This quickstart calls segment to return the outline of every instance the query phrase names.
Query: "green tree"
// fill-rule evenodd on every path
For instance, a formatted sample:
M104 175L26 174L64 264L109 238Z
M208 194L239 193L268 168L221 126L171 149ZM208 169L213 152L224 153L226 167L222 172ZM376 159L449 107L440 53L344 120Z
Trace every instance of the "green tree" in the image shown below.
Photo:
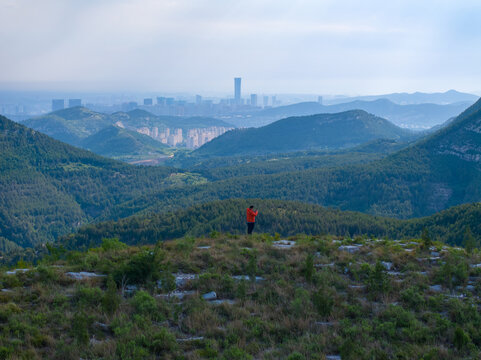
M118 292L117 286L112 276L109 276L107 283L107 289L102 299L102 307L105 312L111 315L117 310L120 304L121 298Z
M465 230L464 235L463 244L465 248L468 253L472 253L472 252L476 246L477 248L476 240L473 235L472 233L469 225L467 225Z

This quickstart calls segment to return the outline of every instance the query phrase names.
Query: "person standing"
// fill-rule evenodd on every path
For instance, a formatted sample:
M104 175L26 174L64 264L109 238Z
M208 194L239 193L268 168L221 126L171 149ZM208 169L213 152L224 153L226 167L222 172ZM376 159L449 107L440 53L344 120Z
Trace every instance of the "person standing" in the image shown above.
M258 214L258 211L253 209L255 207L252 205L246 210L247 230L248 234L251 235L255 225L255 218Z

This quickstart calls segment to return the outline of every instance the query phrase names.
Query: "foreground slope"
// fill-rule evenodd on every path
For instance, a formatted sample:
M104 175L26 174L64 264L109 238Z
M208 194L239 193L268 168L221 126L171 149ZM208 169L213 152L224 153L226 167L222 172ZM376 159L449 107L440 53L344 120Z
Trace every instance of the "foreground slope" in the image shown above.
M251 359L344 359L435 359L439 360L476 359L481 355L481 316L479 312L481 289L480 254L412 239L404 241L324 236L293 235L288 242L277 243L269 236L236 237L214 233L214 238L185 238L152 246L128 247L114 239L105 239L101 247L85 252L62 252L57 248L37 267L0 273L0 352L4 358L95 359Z
M386 120L361 111L354 110L335 114L320 114L311 116L287 118L260 128L252 128L230 131L207 143L193 153L200 155L223 156L251 154L274 153L315 149L334 149L351 147L377 139L406 139L414 136L409 132L399 128Z
M0 237L22 246L30 246L37 243L55 239L59 235L70 232L82 224L97 217L106 209L117 203L134 198L154 189L162 188L166 180L175 170L167 168L150 168L136 167L103 158L87 151L78 149L50 138L36 131L13 122L4 117L0 117Z

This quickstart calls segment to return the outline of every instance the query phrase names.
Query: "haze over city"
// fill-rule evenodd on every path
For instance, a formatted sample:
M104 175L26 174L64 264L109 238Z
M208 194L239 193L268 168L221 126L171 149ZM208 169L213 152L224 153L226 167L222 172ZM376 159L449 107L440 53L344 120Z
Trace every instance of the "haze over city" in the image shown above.
M422 91L429 92L452 90L481 94L481 3L477 1L411 1L395 2L373 1L238 1L108 0L100 1L46 0L2 0L0 4L0 44L2 51L0 62L0 89L8 90L101 91L153 91L201 93L205 95L222 95L232 93L232 77L241 76L246 93L358 94L373 94Z

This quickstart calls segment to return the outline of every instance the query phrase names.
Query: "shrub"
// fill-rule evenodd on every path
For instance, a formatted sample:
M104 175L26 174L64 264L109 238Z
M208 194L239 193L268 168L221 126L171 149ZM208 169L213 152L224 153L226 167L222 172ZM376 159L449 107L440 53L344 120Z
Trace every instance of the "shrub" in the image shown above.
M121 298L117 290L117 286L112 276L109 276L107 283L107 289L102 298L102 307L105 312L111 315L117 310L120 304Z
M161 328L158 332L154 334L150 342L150 349L157 354L161 356L164 351L172 351L177 349L176 337L165 328Z
M89 336L88 329L89 321L85 313L81 312L75 314L72 320L71 331L72 335L77 342L82 345L86 345L89 340Z
M236 346L233 346L229 348L224 352L222 359L229 360L251 360L252 356L248 354L244 351Z
M331 292L324 288L320 288L319 290L315 292L312 296L312 301L315 309L322 317L326 317L330 315L332 311L334 304L334 296L333 292Z
M160 268L158 256L154 251L145 251L134 255L129 262L115 271L114 276L115 281L119 284L126 280L128 283L133 284L146 283L158 280L160 273Z
M125 249L128 247L125 243L121 242L118 238L102 238L101 250L105 251L109 251L113 250L115 251Z
M314 259L312 254L310 253L309 253L306 258L304 265L303 270L304 275L307 281L310 282L312 281L313 275L315 271L314 264Z
M290 354L287 359L288 360L305 360L306 358L302 354L298 352L293 352L295 353Z
M463 349L469 344L470 340L468 335L464 332L462 328L458 327L455 329L453 343L455 347L459 350Z
M160 315L158 309L156 301L151 295L144 291L138 291L133 297L131 301L136 313L144 315L151 316L152 318L156 318Z

